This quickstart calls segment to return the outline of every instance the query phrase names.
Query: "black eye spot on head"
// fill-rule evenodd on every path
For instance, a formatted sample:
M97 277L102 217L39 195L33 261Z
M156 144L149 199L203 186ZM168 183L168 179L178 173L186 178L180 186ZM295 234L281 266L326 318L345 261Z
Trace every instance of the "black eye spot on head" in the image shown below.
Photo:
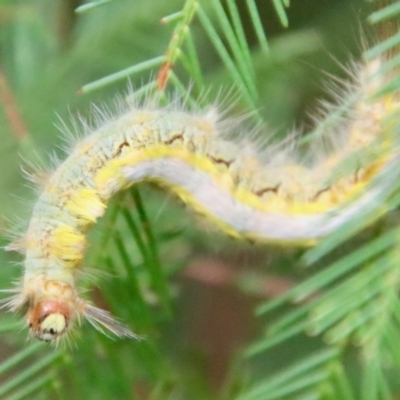
M68 325L66 317L60 313L50 313L45 316L45 318L41 318L41 322L39 326L39 330L37 333L37 335L40 340L49 341L55 340L62 336L66 332Z

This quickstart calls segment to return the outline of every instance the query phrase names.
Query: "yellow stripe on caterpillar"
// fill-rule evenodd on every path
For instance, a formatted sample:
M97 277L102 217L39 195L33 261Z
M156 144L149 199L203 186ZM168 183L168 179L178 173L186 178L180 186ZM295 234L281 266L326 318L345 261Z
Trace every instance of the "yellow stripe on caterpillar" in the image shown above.
M103 215L106 207L106 204L101 200L99 195L95 189L89 188L81 188L71 193L69 199L64 207L68 210L74 215L88 223L94 223L97 219Z
M68 268L73 268L79 266L83 258L86 247L86 239L84 234L67 225L64 225L56 228L48 240L47 247L49 254L49 258L58 260L64 264Z

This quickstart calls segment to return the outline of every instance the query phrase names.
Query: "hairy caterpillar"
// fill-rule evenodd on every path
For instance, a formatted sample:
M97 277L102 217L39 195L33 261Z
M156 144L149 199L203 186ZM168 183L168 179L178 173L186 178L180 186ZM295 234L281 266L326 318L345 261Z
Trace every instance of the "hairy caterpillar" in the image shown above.
M334 231L361 209L379 200L379 196L391 182L378 178L390 168L392 157L386 149L382 119L397 109L396 100L391 97L370 101L376 84L368 78L370 65L357 71L359 81L352 89L358 100L348 121L339 123L347 142L336 153L309 166L292 160L282 151L275 154L270 150L267 162L261 162L262 157L242 148L241 144L228 140L227 130L233 129L232 124L225 124L214 110L202 114L182 110L175 106L158 109L147 105L140 107L131 103L115 118L104 120L75 145L70 154L49 178L34 207L29 226L24 238L10 245L9 249L23 251L25 273L20 287L13 290L14 295L4 303L13 310L28 307L26 319L32 335L41 340L56 342L68 332L74 321L83 315L95 326L103 326L118 336L137 337L132 332L113 319L108 313L93 306L80 297L75 286L75 275L82 262L86 246L86 232L103 213L113 195L139 181L149 180L171 189L197 212L203 214L229 235L260 241L308 245ZM361 162L351 174L330 180L334 168L354 152L368 146L377 139L381 146L379 156L368 162ZM378 182L364 190L373 179Z

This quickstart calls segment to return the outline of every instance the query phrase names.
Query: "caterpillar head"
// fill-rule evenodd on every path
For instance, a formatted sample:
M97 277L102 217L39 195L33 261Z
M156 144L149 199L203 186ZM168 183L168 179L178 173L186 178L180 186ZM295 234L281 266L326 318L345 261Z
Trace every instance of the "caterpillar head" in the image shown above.
M106 311L95 307L89 304L78 296L72 285L66 283L53 280L44 280L43 275L27 281L25 291L19 292L4 302L4 305L12 310L17 310L27 307L26 320L30 330L30 336L40 340L57 344L62 338L67 337L76 319L80 321L81 317L85 317L91 325L103 333L110 332L118 337L139 338L126 327L116 320Z
M70 308L66 302L54 300L46 300L39 302L29 309L26 316L31 335L36 338L43 341L50 342L55 341L63 336L67 333L70 324L71 316Z
M30 335L40 340L57 344L62 338L68 334L75 318L79 320L81 315L85 317L94 327L105 334L104 328L119 337L126 337L139 339L139 337L133 333L127 328L116 320L106 311L96 308L80 299L72 308L69 302L54 300L44 300L37 303L29 308L26 317L30 331Z
M51 342L58 344L60 338L64 337L70 331L74 319L79 318L85 304L77 295L74 289L70 284L52 280L46 280L40 275L34 278L27 279L22 290L17 288L6 290L2 290L2 292L11 293L10 297L0 301L0 308L7 308L13 311L26 311L26 321L30 331L30 336L46 342Z
M66 302L53 300L46 300L36 304L36 306L29 308L27 315L27 322L30 329L31 336L43 341L56 343L64 336L68 333L72 321L73 313ZM86 318L95 328L104 333L104 328L119 337L126 337L139 339L139 337L133 333L127 328L117 321L107 312L85 303L82 308L82 313ZM79 301L83 304L82 300Z

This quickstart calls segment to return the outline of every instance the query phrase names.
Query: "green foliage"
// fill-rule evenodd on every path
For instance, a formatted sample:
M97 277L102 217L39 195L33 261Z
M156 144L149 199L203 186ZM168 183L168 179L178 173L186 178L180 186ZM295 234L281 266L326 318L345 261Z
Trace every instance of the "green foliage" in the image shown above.
M70 346L55 350L36 343L25 343L26 330L19 332L21 321L8 313L0 316L0 397L7 399L43 399L68 398L101 399L234 399L245 400L290 399L390 399L398 396L400 309L398 293L400 281L397 216L400 182L392 183L378 205L362 211L355 219L307 252L267 247L268 256L263 250L205 233L182 206L149 184L117 196L90 235L90 248L85 261L89 278L83 272L80 283L94 302L107 309L142 336L143 340L111 340L85 324L76 333ZM15 202L10 193L26 198L34 197L25 190L20 175L21 154L25 164L41 162L60 140L54 129L55 112L68 121L68 112L90 116L89 101L108 101L117 90L123 90L129 77L138 97L158 92L161 102L176 91L191 104L213 104L222 86L235 101L233 108L240 113L253 113L255 124L268 120L278 137L295 123L310 126L303 109L318 95L330 98L315 82L323 82L322 69L339 76L342 72L329 53L345 64L350 50L358 56L357 37L360 16L349 13L349 9L364 9L370 23L378 27L378 43L367 52L369 59L388 54L378 73L388 78L376 96L399 90L400 34L379 35L381 27L399 17L399 2L389 1L371 14L363 1L334 1L325 10L319 1L301 4L309 10L319 9L320 20L292 4L287 17L288 0L270 2L195 0L146 1L93 1L76 8L76 1L1 1L0 56L1 145L2 169L8 173L0 175L1 228L10 228L9 215L29 215L29 207ZM254 335L243 350L229 355L228 373L213 386L217 377L206 374L220 359L207 360L200 339L190 341L190 332L201 318L199 287L187 294L182 281L187 265L202 254L213 254L216 248L222 261L240 252L252 267L233 272L217 291L232 290L259 302L257 321L267 322L265 334ZM277 275L299 283L273 300L263 301L264 284ZM20 276L21 270L4 266L20 260L17 255L1 253L0 279L4 288ZM346 111L354 99L350 98L341 109L336 109L315 127L309 127L313 138ZM397 137L398 125L388 121L387 136ZM227 326L223 336L239 342ZM353 27L352 33L340 28L340 24ZM395 163L391 173L396 175L400 166ZM229 310L225 309L216 318L222 318ZM293 29L283 31L289 22ZM1 244L8 243L4 233ZM237 326L246 325L245 318Z

